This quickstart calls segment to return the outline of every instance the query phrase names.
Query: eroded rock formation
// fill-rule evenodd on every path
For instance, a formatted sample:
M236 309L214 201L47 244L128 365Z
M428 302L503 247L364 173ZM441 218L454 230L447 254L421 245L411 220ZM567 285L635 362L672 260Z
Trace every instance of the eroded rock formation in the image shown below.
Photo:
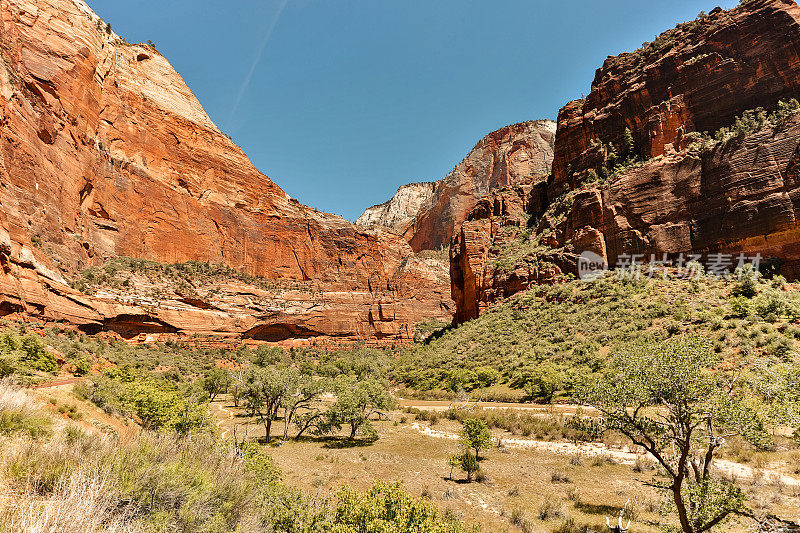
M420 182L400 186L393 197L385 203L373 206L365 210L354 223L363 228L388 227L402 235L413 222L422 207L435 193L440 182Z
M419 207L411 217L411 210L406 210L404 217L393 220L386 219L386 225L403 235L415 251L438 249L448 244L455 230L465 219L477 201L492 190L525 182L548 174L551 168L556 125L551 120L537 120L511 125L491 133L482 139L458 165L443 179L435 183L432 193ZM392 205L408 205L404 198L406 192L402 186L395 198L377 208L392 209ZM359 220L372 218L375 208L370 208Z
M441 281L423 268L415 272L406 259L414 255L406 242L388 231L365 231L334 215L319 212L300 204L254 168L244 153L213 124L182 79L153 47L125 43L81 0L5 0L0 3L0 308L4 314L14 313L76 323L90 329L110 327L122 321L130 333L138 323L164 330L245 332L257 327L313 335L372 338L407 338L416 320L448 317L448 297ZM144 309L81 294L65 285L65 279L84 267L118 256L138 257L167 263L194 260L222 263L252 275L314 283L325 296L323 304L293 306L290 293L288 307L300 309L292 316L263 316L202 309ZM413 293L413 306L403 299Z

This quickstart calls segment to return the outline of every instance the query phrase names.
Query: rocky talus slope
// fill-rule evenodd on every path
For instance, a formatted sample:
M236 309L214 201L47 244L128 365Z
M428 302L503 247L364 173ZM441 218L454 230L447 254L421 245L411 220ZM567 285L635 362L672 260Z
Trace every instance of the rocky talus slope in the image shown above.
M0 1L0 271L0 307L1 313L67 321L91 330L111 328L121 320L133 331L137 322L166 331L212 332L239 335L276 327L283 337L302 330L305 337L403 338L416 321L449 317L449 295L438 271L417 260L406 242L389 231L361 229L338 217L316 211L297 202L252 166L245 154L214 125L188 87L163 56L150 46L128 44L112 32L82 0ZM239 313L197 307L185 309L150 308L81 294L64 283L77 271L121 255L169 263L194 260L224 264L254 276L314 283L324 302L294 304L293 296L287 293L286 311L278 313L257 309Z
M503 224L521 225L498 211L466 223L455 234L451 248L451 278L458 322L473 318L492 300L524 289L531 279L551 279L554 273L573 269L577 255L590 249L615 266L621 254L682 254L741 253L761 256L788 277L800 277L800 174L800 115L788 111L775 118L740 121L741 127L714 135L714 130L730 126L747 110L762 106L770 110L800 93L800 8L791 0L754 0L728 11L714 10L709 15L666 32L650 45L634 53L609 58L598 72L587 100L569 103L559 114L552 176L504 205L519 203L528 223L529 241L496 229ZM530 272L530 266L542 263L550 266ZM629 164L611 166L615 156ZM633 138L625 140L627 128Z
M389 214L399 211L403 213L402 217L380 215L377 223L391 228L405 237L415 251L438 249L448 244L455 230L465 219L477 201L492 190L525 182L548 175L552 164L556 124L549 120L535 120L512 125L500 129L484 137L446 177L434 183L431 193L421 202L416 210L410 209L412 203L408 201L409 190L402 186L396 196L386 203L369 209L356 222L371 226L377 210ZM419 187L412 185L412 191L418 191ZM422 198L422 194L418 193L414 199Z

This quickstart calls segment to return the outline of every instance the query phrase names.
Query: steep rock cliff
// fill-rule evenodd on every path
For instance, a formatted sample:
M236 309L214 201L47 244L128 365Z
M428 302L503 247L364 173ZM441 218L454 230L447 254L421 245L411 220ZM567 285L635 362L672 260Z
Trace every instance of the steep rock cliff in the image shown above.
M800 7L792 0L752 0L731 10L715 9L706 16L678 25L637 51L608 58L597 72L586 100L569 102L559 113L553 169L555 196L585 179L588 170L599 170L605 161L609 146L613 144L618 152L623 145L626 127L631 131L634 143L633 152L644 160L667 153L670 146L679 151L686 146L686 133L713 131L730 124L743 111L759 107L772 108L780 98L797 95L800 90Z
M113 33L82 0L0 1L0 293L0 311L78 323L89 329L111 327L120 315L163 324L164 331L179 329L162 310L130 309L112 301L86 297L67 287L64 280L83 268L123 255L168 263L193 260L221 263L252 275L317 283L327 299L311 313L325 317L308 335L398 338L408 335L416 320L447 317L448 298L438 281L428 285L426 272L419 272L414 305L403 305L406 276L397 275L412 252L404 240L386 231L364 231L338 217L303 206L254 168L243 152L212 123L193 94L165 58L150 46L128 44ZM208 323L224 320L226 332L241 333L259 325L304 324L306 312L288 318L256 316L249 323L195 308L197 327L185 331L214 330ZM395 304L399 311L375 325L369 310L382 302Z
M435 193L440 182L421 182L402 185L391 199L381 204L373 206L365 210L354 223L358 226L365 228L374 228L380 226L387 227L401 234L411 225L422 207Z

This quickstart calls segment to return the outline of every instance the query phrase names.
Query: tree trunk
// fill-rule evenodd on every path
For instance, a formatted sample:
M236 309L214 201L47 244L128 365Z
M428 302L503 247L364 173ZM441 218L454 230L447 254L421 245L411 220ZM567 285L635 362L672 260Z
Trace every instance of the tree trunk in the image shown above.
M351 423L351 427L350 440L354 440L358 427L359 426L355 423Z
M294 410L287 412L284 408L284 424L283 441L284 443L288 438L289 426L294 413Z
M681 527L684 533L694 533L694 529L689 522L684 501L681 492L681 484L679 482L672 485L673 498L677 509Z

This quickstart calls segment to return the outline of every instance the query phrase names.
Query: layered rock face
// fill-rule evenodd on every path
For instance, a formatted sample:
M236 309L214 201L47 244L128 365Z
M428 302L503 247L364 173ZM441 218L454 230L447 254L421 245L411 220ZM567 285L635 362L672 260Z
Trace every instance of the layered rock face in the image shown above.
M393 197L385 203L373 206L367 209L355 222L357 226L366 228L387 227L401 234L405 232L419 214L421 208L436 192L439 182L420 182L401 186Z
M574 272L576 260L572 255L563 253L547 253L525 254L517 258L513 257L518 250L529 245L529 238L522 237L523 232L529 234L529 213L537 209L539 184L528 181L513 187L507 187L493 191L477 203L452 238L450 249L450 267L451 293L456 305L455 323L459 324L476 317L493 303L526 289L532 284L553 283L565 272Z
M716 10L704 18L666 33L645 51L609 58L598 72L591 93L585 102L572 102L560 111L552 176L512 202L505 198L500 205L516 207L504 217L501 209L464 224L451 244L451 276L457 323L475 317L492 301L526 288L531 282L550 282L560 273L573 271L578 254L594 251L613 267L622 255L642 254L643 258L711 253L760 255L788 277L800 278L800 115L796 114L727 137L721 142L687 145L686 133L728 127L742 111L761 106L773 109L779 100L796 97L800 88L800 9L795 3L779 0L755 0L729 11ZM586 179L605 165L610 143L619 151L624 144L626 127L632 131L635 151L647 162L600 182ZM522 209L529 218L532 245L526 248L517 231L501 231L503 225L517 226L512 213ZM489 196L487 205L498 205L495 196Z
M407 335L416 320L448 317L448 296L437 276L423 269L410 273L407 258L414 255L404 240L389 232L361 230L341 218L304 207L254 168L243 152L217 129L179 75L159 53L149 46L128 44L118 37L80 0L0 1L0 265L0 308L4 314L14 313L72 322L94 329L110 326L120 316L158 323L166 330L178 329L161 310L144 310L82 295L64 285L64 277L86 266L101 264L110 257L129 256L169 263L194 260L222 263L257 277L315 282L326 296L324 305L313 306L313 317L322 316L304 335L400 338ZM215 330L238 334L259 326L278 328L306 324L305 311L290 317L252 315L252 321L195 308L196 325L184 331ZM413 293L414 305L405 305L408 292ZM376 311L390 306L394 313ZM412 277L414 287L404 286ZM371 319L376 312L385 319Z
M409 209L397 223L387 219L385 224L404 236L415 251L438 249L447 245L458 226L462 223L478 200L493 190L525 182L549 174L552 163L556 124L548 120L538 120L511 125L491 133L481 140L459 164L443 179L435 183L432 193L419 207L412 217ZM409 204L402 199L402 186L398 195L387 203L376 207ZM358 221L371 219L376 208L371 208L360 217Z
M632 132L635 144L634 151L645 160L666 153L670 146L679 151L686 146L685 134L695 131L714 131L729 124L745 110L761 107L772 108L780 98L797 95L800 90L800 7L792 0L753 0L726 12L717 8L707 16L681 25L661 35L652 43L635 52L608 58L596 74L586 101L573 101L560 111L553 166L554 190L558 194L582 181L589 169L599 170L605 159L604 145L622 145L626 128Z
M675 254L744 253L748 256L759 254L767 261L774 261L784 275L797 278L800 273L800 114L793 114L778 125L731 140L704 151L689 151L657 158L644 166L627 172L608 185L601 187L586 187L575 192L573 202L564 221L555 226L559 242L574 241L578 253L588 249L605 256L609 264L617 264L621 254Z

